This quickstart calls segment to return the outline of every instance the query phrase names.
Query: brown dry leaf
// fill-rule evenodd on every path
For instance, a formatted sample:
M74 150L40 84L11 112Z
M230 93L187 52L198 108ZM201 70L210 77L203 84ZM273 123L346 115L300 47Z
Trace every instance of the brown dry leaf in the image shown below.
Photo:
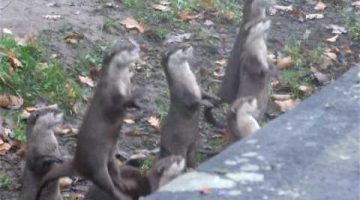
M337 62L337 55L334 53L333 53L331 49L329 49L325 51L322 56L322 61L319 66L320 69L326 69L333 64L334 61Z
M327 39L325 40L332 43L336 42L339 36L338 34L334 36Z
M0 155L4 155L11 149L11 145L9 143L3 142L5 143L0 144Z
M129 118L125 118L123 121L127 124L133 124L136 122L134 120Z
M73 127L73 126L69 124L64 124L66 125L63 125L59 127L58 126L55 130L55 133L61 135L65 135L73 133L74 134L78 133L78 129Z
M64 178L60 178L59 181L59 185L61 189L68 188L70 185L71 187L72 182L73 182L71 178L67 177L62 177Z
M2 107L10 109L19 109L23 104L23 99L19 97L10 95L0 95L0 107Z
M131 130L133 131L129 131L124 134L127 136L132 137L136 137L146 135L138 130Z
M320 11L322 11L327 7L326 4L321 1L319 1L316 5L314 9Z
M215 63L221 66L225 66L227 63L228 62L227 59L222 59L215 61Z
M203 15L203 13L199 13L195 15L190 15L188 11L182 11L178 13L179 16L182 21L187 21L199 18Z
M291 95L289 94L275 94L271 95L271 97L272 99L282 101L291 99Z
M94 82L91 78L84 76L79 75L78 78L80 82L81 83L87 85L91 87L95 87L95 83Z
M70 198L70 200L83 200L84 198L85 197L81 194L73 193L71 193Z
M283 70L281 69L286 69L290 67L294 64L293 59L292 61L291 57L285 57L283 58L278 58L277 61L277 65L278 69Z
M202 0L204 4L205 4L210 7L212 7L214 5L213 0Z
M201 189L200 190L200 194L204 195L208 195L210 193L210 189L206 187L205 187Z
M293 6L292 5L288 6L275 5L271 7L273 8L273 9L281 11L287 11L285 12L292 11L293 10Z
M75 33L70 35L69 35L65 37L64 38L66 42L66 43L71 44L77 44L79 40L80 40L85 37L84 36L83 34Z
M313 88L309 86L301 85L298 87L299 91L301 91L304 95L308 95L307 96L313 93Z
M340 50L346 54L353 54L353 52L350 47L351 46L344 45L338 48L340 49Z
M160 130L160 121L157 117L153 116L152 116L148 118L147 121L151 126L158 130Z
M155 9L156 10L157 10L161 11L166 12L171 10L171 7L169 5L155 4L151 4L151 7Z
M16 58L16 54L14 52L6 50L2 48L0 48L0 55L6 56L11 65L14 69L21 68L23 66L21 62Z
M279 86L280 86L280 81L277 79L273 79L271 82L271 87L275 88Z
M33 35L29 34L24 34L26 35L20 36L22 37L18 36L14 38L16 42L17 45L22 46L26 46L28 45L34 48L37 48L38 45L36 39Z
M294 99L290 99L286 100L282 100L284 101L276 100L274 101L279 107L281 111L282 112L286 112L296 107L301 101L298 99L292 100Z
M140 23L133 18L132 17L128 17L126 18L120 22L123 25L128 29L136 29L141 33L143 33L145 29L144 27L144 23L142 22L140 22Z

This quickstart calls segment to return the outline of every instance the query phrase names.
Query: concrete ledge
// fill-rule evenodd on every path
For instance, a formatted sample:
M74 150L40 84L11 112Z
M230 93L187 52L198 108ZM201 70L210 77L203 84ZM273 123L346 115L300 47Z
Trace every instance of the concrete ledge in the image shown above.
M146 198L148 200L183 200L210 199L223 200L227 199L264 200L286 200L293 199L316 200L351 200L360 199L360 66L351 69L336 81L319 92L306 100L293 110L272 121L259 131L253 135L232 145L217 156L199 166L196 171L183 175L162 188L156 193ZM204 195L200 191L205 188L209 190Z

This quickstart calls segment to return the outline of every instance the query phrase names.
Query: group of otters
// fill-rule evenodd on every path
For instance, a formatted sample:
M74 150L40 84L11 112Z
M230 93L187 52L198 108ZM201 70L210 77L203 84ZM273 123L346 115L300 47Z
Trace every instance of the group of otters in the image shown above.
M266 36L271 23L265 13L265 0L244 0L243 19L238 36L230 56L220 91L215 95L203 91L198 84L188 62L193 53L193 48L187 44L178 45L164 54L162 62L169 87L171 103L169 113L161 130L160 153L153 167L146 174L137 168L121 164L116 157L118 139L124 116L128 107L138 107L137 101L142 95L142 91L134 89L131 84L131 72L129 67L139 59L140 48L136 42L129 40L129 44L114 48L110 54L106 55L103 61L101 75L91 102L83 119L77 138L76 152L73 158L61 158L53 128L62 122L62 114L57 107L48 106L34 111L27 120L27 136L26 163L23 176L22 190L20 196L20 200L61 200L58 182L59 177L75 175L89 179L94 183L85 195L85 200L120 200L135 199L149 194L181 173L185 167L192 168L196 166L196 140L198 136L198 127L201 105L205 107L205 119L214 125L219 126L210 110L222 103L230 103L230 109L228 116L228 127L234 141L246 136L260 128L259 122L264 114L268 100L271 78L276 75L276 69L267 56Z

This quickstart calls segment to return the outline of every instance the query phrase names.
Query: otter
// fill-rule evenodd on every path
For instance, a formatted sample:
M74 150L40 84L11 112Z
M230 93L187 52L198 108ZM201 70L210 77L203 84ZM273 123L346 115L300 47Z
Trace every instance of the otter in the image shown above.
M130 45L117 47L108 55L104 58L99 82L96 88L92 99L82 122L77 138L77 145L74 158L66 160L64 162L54 166L46 175L43 179L37 197L39 197L44 186L51 181L63 176L78 175L90 179L93 183L116 199L129 199L129 197L120 191L127 190L128 184L123 184L122 181L117 181L118 185L114 184L109 173L110 170L116 171L116 167L113 160L113 155L116 149L116 143L118 139L124 115L127 107L135 105L135 100L142 94L138 92L132 92L131 78L132 74L130 73L129 66L139 59L140 48L134 41L130 40Z
M25 166L22 179L22 185L19 199L22 200L34 199L38 188L42 179L51 168L54 163L57 163L62 161L57 140L54 133L54 128L62 123L63 119L63 114L58 109L56 105L55 106L51 106L40 108L32 112L30 116L27 118L26 137L27 135L26 148ZM58 181L54 181L43 189L43 193L40 197L41 200L62 200L59 187Z

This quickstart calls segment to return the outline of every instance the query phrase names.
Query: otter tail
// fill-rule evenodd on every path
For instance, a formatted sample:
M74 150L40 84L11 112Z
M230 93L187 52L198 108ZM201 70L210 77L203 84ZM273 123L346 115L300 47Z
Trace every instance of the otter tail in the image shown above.
M47 186L50 182L55 181L62 177L69 176L71 176L75 174L75 170L73 168L73 158L69 159L67 159L62 162L63 163L58 164L54 164L47 174L43 177L40 183L39 187L37 191L35 200L40 200L42 190Z

